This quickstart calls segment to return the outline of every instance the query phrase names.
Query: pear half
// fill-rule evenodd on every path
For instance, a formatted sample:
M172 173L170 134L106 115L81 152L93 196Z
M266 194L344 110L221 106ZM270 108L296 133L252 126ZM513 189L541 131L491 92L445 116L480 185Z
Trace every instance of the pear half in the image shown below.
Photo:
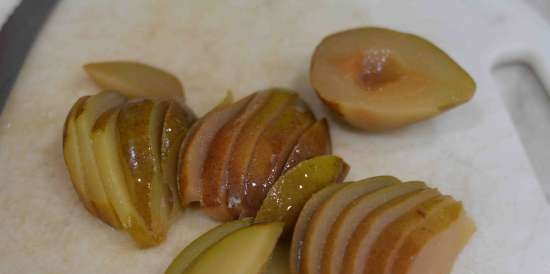
M464 103L473 97L476 86L471 76L437 46L415 35L374 27L365 27L335 33L323 39L316 49L311 61L310 76L312 86L324 103L345 121L356 127L373 131L378 131L398 128L412 123L430 118L444 111Z

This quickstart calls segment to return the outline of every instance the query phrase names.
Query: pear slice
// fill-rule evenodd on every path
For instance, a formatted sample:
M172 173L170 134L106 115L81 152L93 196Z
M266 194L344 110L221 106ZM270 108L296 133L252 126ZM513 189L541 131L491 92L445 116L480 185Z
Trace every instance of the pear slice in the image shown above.
M206 250L226 236L240 229L252 225L252 218L246 218L244 219L237 220L225 223L215 227L203 234L188 245L181 251L166 270L164 274L180 274L198 257Z
M297 164L304 160L306 160L316 156L332 154L332 146L328 123L324 117L307 129L300 137L295 145L284 166L283 173Z
M121 106L117 121L117 127L120 135L119 150L130 195L140 214L144 219L149 228L153 233L156 242L162 242L166 235L168 223L169 211L167 199L168 187L162 180L160 157L163 120L168 106L168 102L143 98L130 101Z
M291 232L303 206L313 194L326 186L330 184L342 182L347 174L349 167L341 158L334 156L319 156L309 160L303 161L293 168L289 170L281 176L269 191L255 219L255 223L281 221L285 223L285 232Z
M303 240L301 252L299 255L301 259L300 272L306 274L320 272L322 253L324 247L331 228L337 218L349 203L361 196L392 185L401 183L397 178L389 176L378 176L356 182L350 183L345 187L336 192L321 204L311 218Z
M263 132L258 139L245 176L244 195L242 202L242 209L241 216L255 216L270 189L282 172L285 163L291 151L299 137L304 131L315 122L314 114L303 104L288 106Z
M407 237L413 230L421 225L425 220L455 201L450 196L436 196L420 204L387 226L375 242L367 259L366 258L368 267L366 273L373 274L391 274L390 269L401 246Z
M290 273L295 274L300 273L303 242L311 218L322 203L340 189L350 184L351 183L343 183L341 184L330 184L314 194L307 200L299 214L295 224L291 242L289 267Z
M428 217L422 225L409 234L404 242L400 247L390 271L390 273L401 274L418 274L422 273L445 274L450 273L453 265L457 257L469 240L475 231L475 226L473 222L466 214L460 202L454 202L435 214Z
M249 119L242 129L233 148L231 159L228 164L228 177L229 183L227 204L230 212L234 218L238 217L242 211L242 204L244 192L244 174L246 174L251 159L258 139L262 133L274 119L278 117L287 106L293 104L298 98L297 93L287 90L275 88L266 91L269 95L268 99L257 113Z
M345 251L351 236L360 224L365 216L379 207L394 199L427 188L424 183L419 182L415 183L396 184L362 196L349 204L345 208L337 218L332 227L327 237L326 243L323 249L321 264L321 273L325 274L332 273L340 273L343 263Z
M163 181L168 187L170 194L168 197L168 206L170 209L170 219L172 219L179 210L180 206L178 195L177 180L178 155L182 142L196 118L193 112L184 106L175 101L170 101L163 119L160 154L160 161L163 179Z
M183 99L184 95L184 90L182 85L176 77L169 73L160 69L141 63L125 61L113 61L109 62L89 63L84 66L85 70L98 86L104 90L115 90L131 98L144 97L179 98Z
M106 193L108 198L111 202L122 225L129 233L139 247L148 247L157 244L153 236L134 205L129 193L122 165L122 161L118 152L119 148L119 134L117 128L117 121L120 108L117 107L107 111L99 117L94 126L92 135L94 154L97 161L98 168L101 178L104 183Z
M206 250L198 257L194 261L182 274L208 274L224 272L235 274L260 274L269 260L284 226L284 223L267 223L265 224L257 224L240 229L226 236Z
M290 242L284 240L280 240L276 246L273 252L271 259L267 265L265 270L262 274L290 274L289 264L290 254L289 256L290 246Z
M246 107L240 111L240 113L222 127L215 136L208 149L208 155L204 163L203 171L201 176L202 184L202 202L203 210L210 216L221 221L233 219L227 207L228 169L228 164L232 155L232 150L242 129L249 119L261 109L269 97L269 93L262 92L256 93Z
M360 223L355 231L350 235L344 258L343 264L341 270L345 273L364 273L368 267L365 260L369 255L375 241L383 230L391 223L413 208L423 202L441 194L436 189L426 189L424 185L422 189L401 195L389 201L363 216ZM412 183L405 183L400 186L405 187ZM425 185L419 182L414 184L418 184Z
M397 128L432 117L446 110L464 103L473 97L476 85L473 79L443 51L431 43L415 35L374 27L365 27L340 32L326 37L317 47L311 61L310 74L311 84L324 103L348 123L356 127L373 131L379 131Z
M125 102L126 98L118 93L114 92L102 92L88 98L84 103L80 112L76 114L75 123L77 131L80 156L81 161L87 188L90 194L90 198L95 206L98 217L110 225L118 229L122 228L114 209L105 192L104 183L101 179L93 149L93 144L91 136L93 126L98 117L104 112Z
M97 216L96 210L91 195L87 189L85 176L80 158L78 139L75 121L76 114L82 111L81 109L85 102L90 96L85 96L78 99L72 107L64 123L63 138L63 152L66 165L68 169L71 181L76 192L80 200L84 205L85 207L92 215Z
M225 124L236 116L249 103L253 96L248 96L232 104L216 107L195 123L187 135L182 146L179 157L179 180L180 200L183 206L193 202L197 202L201 200L201 177L203 166L208 154L208 150L216 134Z

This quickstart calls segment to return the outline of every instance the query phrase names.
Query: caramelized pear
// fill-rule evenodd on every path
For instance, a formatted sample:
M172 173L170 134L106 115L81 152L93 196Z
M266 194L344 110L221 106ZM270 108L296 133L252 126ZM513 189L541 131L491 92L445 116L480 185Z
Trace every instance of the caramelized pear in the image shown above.
M141 247L148 247L156 244L155 240L151 232L146 225L144 220L138 212L130 196L125 178L122 165L122 161L118 152L119 148L119 134L117 128L117 120L120 109L118 107L107 111L99 117L94 126L92 135L94 154L97 160L98 169L101 177L104 183L106 193L108 198L111 202L122 225L129 233L137 244Z
M436 196L422 203L394 221L385 228L373 245L366 263L369 267L367 268L365 273L374 274L391 274L389 271L394 262L397 255L398 251L408 235L416 228L422 224L426 218L432 216L449 204L455 201L448 196Z
M393 264L389 273L402 274L419 274L423 273L446 274L450 273L457 256L462 250L469 240L475 231L475 226L472 220L466 215L460 202L454 202L435 214L427 218L423 224L408 235L406 239L399 249Z
M426 184L418 182L419 183L396 184L362 196L349 204L338 217L329 233L323 252L321 267L321 273L340 273L342 266L346 248L351 237L362 221L364 216L395 199L399 199L399 197L408 195L426 188Z
M181 148L179 159L179 180L180 200L183 206L193 202L201 201L201 176L204 164L207 158L208 150L218 131L229 121L239 114L242 109L249 103L253 96L249 96L229 105L224 104L214 108L195 123L187 135Z
M375 241L383 230L391 223L413 208L419 205L419 204L440 194L436 189L427 189L423 183L412 183L421 186L414 191L403 194L389 201L372 211L367 213L360 217L361 221L356 230L349 236L349 240L343 260L342 268L339 270L345 273L364 273L368 267L365 260L369 255ZM398 185L401 187L411 186L411 182Z
M324 117L307 129L300 137L291 152L284 166L283 173L302 161L309 159L316 156L332 154L332 147L328 123Z
M63 152L66 165L68 169L71 181L76 192L80 200L88 211L93 215L97 215L95 207L93 203L91 195L87 189L85 176L80 156L77 132L75 122L76 113L80 113L82 107L89 96L84 96L77 100L71 109L65 121L63 133Z
M244 219L237 220L225 223L215 227L203 234L188 245L181 251L166 270L164 274L181 274L189 265L206 250L226 236L240 229L248 226L252 224L252 218L246 218Z
M350 183L345 187L336 192L321 204L311 218L308 225L302 244L296 243L302 246L301 255L300 253L301 260L300 273L308 274L311 273L319 273L321 269L321 260L323 251L327 238L332 226L337 218L349 203L363 195L370 193L385 187L400 183L399 179L389 176L379 176L356 182Z
M269 260L278 240L283 228L283 223L268 223L264 224L257 224L243 228L229 234L211 246L193 261L189 266L182 274L208 274L224 272L239 274L260 274Z
M178 196L177 179L178 153L183 140L196 118L192 111L175 101L170 101L163 119L160 153L160 161L163 179L163 181L168 187L170 194L168 197L168 206L170 209L170 216L172 217L180 210L180 205Z
M117 126L120 136L119 151L122 161L122 165L129 188L130 195L139 212L154 235L156 242L162 242L166 235L169 219L168 196L169 190L162 177L160 160L162 127L165 113L168 106L168 102L142 98L128 102L121 107L117 121Z
M241 216L255 216L270 188L280 175L284 167L284 165L292 149L300 135L311 125L316 121L313 114L304 104L299 104L287 107L264 131L259 137L254 150L245 176L244 187L244 195L242 201L242 209Z
M313 194L328 185L341 182L347 174L349 167L341 158L334 156L320 156L302 162L281 176L269 191L255 219L255 223L281 221L285 223L285 232L291 232L303 206Z
M373 131L379 131L397 128L432 117L444 111L468 101L474 94L476 86L474 80L455 62L443 51L431 43L415 35L374 27L364 27L341 32L325 37L317 47L311 61L310 76L312 86L324 103L344 120L355 127Z
M183 98L184 94L184 90L182 85L176 77L169 73L160 69L141 63L125 61L108 62L90 63L85 65L84 69L99 87L105 90L115 90L131 98L140 97Z
M232 217L227 206L228 172L228 163L231 159L233 147L236 145L237 138L247 121L261 109L268 98L268 93L256 93L246 107L239 112L234 118L226 123L217 133L211 143L208 149L208 155L205 160L201 177L202 183L202 203L203 209L209 216L222 221L232 219Z
M92 127L99 116L106 111L126 101L126 98L115 92L102 92L98 94L90 97L84 102L80 112L76 114L76 125L80 156L81 161L87 188L90 194L90 198L94 205L99 218L115 228L122 228L111 202L108 199L97 165L97 161L94 154L92 136Z
M273 120L277 118L286 107L297 100L297 94L288 90L280 89L268 89L269 96L267 100L258 112L249 119L243 127L234 145L232 155L228 165L228 176L229 184L227 205L233 217L236 218L241 214L245 180L244 175L248 171L248 166L252 157L257 141L261 134Z

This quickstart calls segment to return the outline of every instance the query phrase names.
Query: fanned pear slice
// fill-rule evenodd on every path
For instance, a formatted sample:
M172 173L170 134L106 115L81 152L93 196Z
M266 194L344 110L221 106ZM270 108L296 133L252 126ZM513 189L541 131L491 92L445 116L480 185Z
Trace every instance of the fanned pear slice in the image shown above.
M80 200L84 205L85 207L92 215L97 216L96 210L90 195L89 191L87 188L85 176L80 156L77 132L75 121L76 114L80 112L82 107L89 96L85 96L78 99L72 107L64 123L63 138L63 150L65 162L68 169L72 184Z
M409 234L423 223L425 219L435 214L440 210L444 208L455 201L448 196L436 196L420 204L387 226L376 240L367 259L368 268L365 274L391 274L389 271L401 246Z
M99 117L94 126L92 135L94 154L97 161L99 172L104 184L106 193L108 198L111 202L122 225L129 233L139 247L148 247L157 244L151 233L136 208L129 193L122 165L122 161L118 152L119 148L119 134L117 128L117 120L120 108L118 107L107 111Z
M201 201L201 175L203 170L203 166L208 154L208 150L218 131L229 121L237 115L249 103L253 96L248 96L232 104L218 106L209 112L196 122L187 135L181 149L179 159L179 168L178 173L179 179L180 201L184 207L190 203Z
M304 274L320 273L323 248L325 247L326 241L331 228L341 213L349 203L364 195L392 185L401 183L397 178L389 176L378 176L356 182L350 183L345 187L336 192L321 204L311 218L307 228L303 242L300 256L302 261L300 272Z
M98 94L90 97L84 102L80 112L76 114L76 126L78 138L80 157L86 182L87 189L90 194L90 198L95 206L98 217L110 225L116 228L121 228L121 225L116 214L111 201L109 201L104 187L104 183L101 179L93 149L93 143L91 134L93 125L99 116L106 111L125 102L126 98L118 93L114 92L102 92Z
M383 230L391 223L413 208L423 202L441 194L436 189L424 189L404 194L391 200L365 215L361 218L361 222L353 233L349 237L349 241L346 250L343 264L341 269L342 273L364 273L369 266L365 263L368 257L375 241ZM402 186L410 185L412 183L404 183Z
M264 224L257 224L242 228L226 236L202 253L182 274L209 274L222 272L236 274L260 274L271 257L272 252L283 229L284 223L268 223Z
M299 214L294 227L290 249L290 254L289 269L291 274L300 274L303 242L311 218L322 203L336 192L351 183L343 183L341 184L331 184L320 190L314 194L307 200Z
M444 52L433 44L415 35L374 27L364 27L336 33L324 38L317 47L311 61L310 74L311 84L324 103L348 123L356 127L373 131L393 129L432 117L444 111L468 101L473 97L476 86L474 80L455 62Z
M425 183L414 183L396 184L364 195L347 205L337 218L332 227L327 237L326 243L323 249L322 258L320 262L321 268L321 273L326 274L332 273L335 274L341 273L341 270L347 246L351 236L360 224L365 216L379 207L398 197L421 190L426 188Z
M169 209L167 203L168 186L164 183L161 171L160 152L163 121L168 105L165 101L141 98L130 101L121 106L117 121L117 126L119 133L119 150L123 168L131 197L138 211L155 237L155 242L162 242L166 235L168 225Z
M308 128L299 138L297 142L294 146L284 166L283 173L302 161L309 159L316 156L327 155L332 153L332 146L328 122L326 118L323 118Z
M227 206L228 172L228 163L232 156L232 152L233 148L236 144L237 138L244 126L263 106L269 97L269 94L260 92L253 95L253 97L246 107L242 109L236 116L225 124L217 133L213 139L208 149L208 155L205 160L201 177L202 183L202 202L203 210L210 216L218 220L225 221L232 218Z
M247 122L243 127L236 141L228 167L229 192L228 193L228 207L233 217L238 218L242 211L242 202L244 191L244 175L247 172L250 161L258 139L263 131L268 127L274 119L278 117L283 110L289 105L294 103L298 97L296 93L288 90L275 88L263 92L269 92L267 100L258 112L253 116Z
M226 236L240 229L248 226L252 224L252 218L246 218L225 223L215 227L203 234L188 245L181 251L166 270L164 274L182 274L190 264L206 250Z
M340 157L328 155L330 156L320 156L300 162L299 164L282 175L279 178L269 191L255 219L256 223L280 221L285 222L285 232L291 232L304 205L313 194L330 184L341 183L347 174L349 167Z
M163 119L162 133L161 137L160 160L163 179L163 182L168 185L168 189L170 193L168 201L168 206L170 209L170 219L172 219L175 215L179 211L180 207L177 184L177 176L178 156L182 142L194 122L195 122L196 118L192 111L186 107L175 101L170 101Z
M285 163L300 135L310 126L316 121L313 113L301 102L295 105L288 106L264 131L259 137L254 150L245 176L244 195L242 201L242 209L241 216L255 216L268 192L277 179L281 174Z
M466 215L461 202L454 202L432 216L428 217L422 225L409 234L398 252L390 271L390 273L401 274L420 274L424 273L443 274L449 274L457 257L469 240L475 231L475 226L472 220Z
M142 63L126 61L114 61L110 62L89 63L84 66L85 70L98 86L104 90L115 90L131 98L142 97L152 97L171 98L175 99L184 97L184 90L182 85L178 79L173 75L163 70Z

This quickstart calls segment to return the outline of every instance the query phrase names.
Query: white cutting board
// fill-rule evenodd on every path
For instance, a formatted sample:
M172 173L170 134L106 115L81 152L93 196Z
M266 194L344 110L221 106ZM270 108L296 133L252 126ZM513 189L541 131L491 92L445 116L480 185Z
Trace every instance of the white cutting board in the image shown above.
M273 86L296 88L313 107L318 116L328 115L308 85L309 58L318 42L326 35L339 30L366 25L379 25L416 33L429 39L445 50L474 76L479 89L471 102L436 118L405 129L381 134L370 134L351 130L330 116L335 153L344 157L353 167L348 178L354 179L383 174L392 174L408 180L423 180L462 200L478 226L478 231L457 262L453 273L458 274L546 274L550 273L550 209L535 178L499 93L492 81L490 70L496 62L511 58L531 61L550 88L550 28L531 12L515 1L481 0L291 1L189 1L173 0L93 1L63 0L52 15L25 64L0 120L0 273L161 273L182 247L215 223L195 210L187 210L171 228L166 244L146 250L137 250L126 234L112 229L90 216L79 203L69 181L62 158L61 139L63 120L73 102L80 96L98 91L80 68L86 62L116 59L138 60L164 68L176 74L185 84L189 105L199 114L203 114L220 99L228 88L233 89L238 98L256 90Z

